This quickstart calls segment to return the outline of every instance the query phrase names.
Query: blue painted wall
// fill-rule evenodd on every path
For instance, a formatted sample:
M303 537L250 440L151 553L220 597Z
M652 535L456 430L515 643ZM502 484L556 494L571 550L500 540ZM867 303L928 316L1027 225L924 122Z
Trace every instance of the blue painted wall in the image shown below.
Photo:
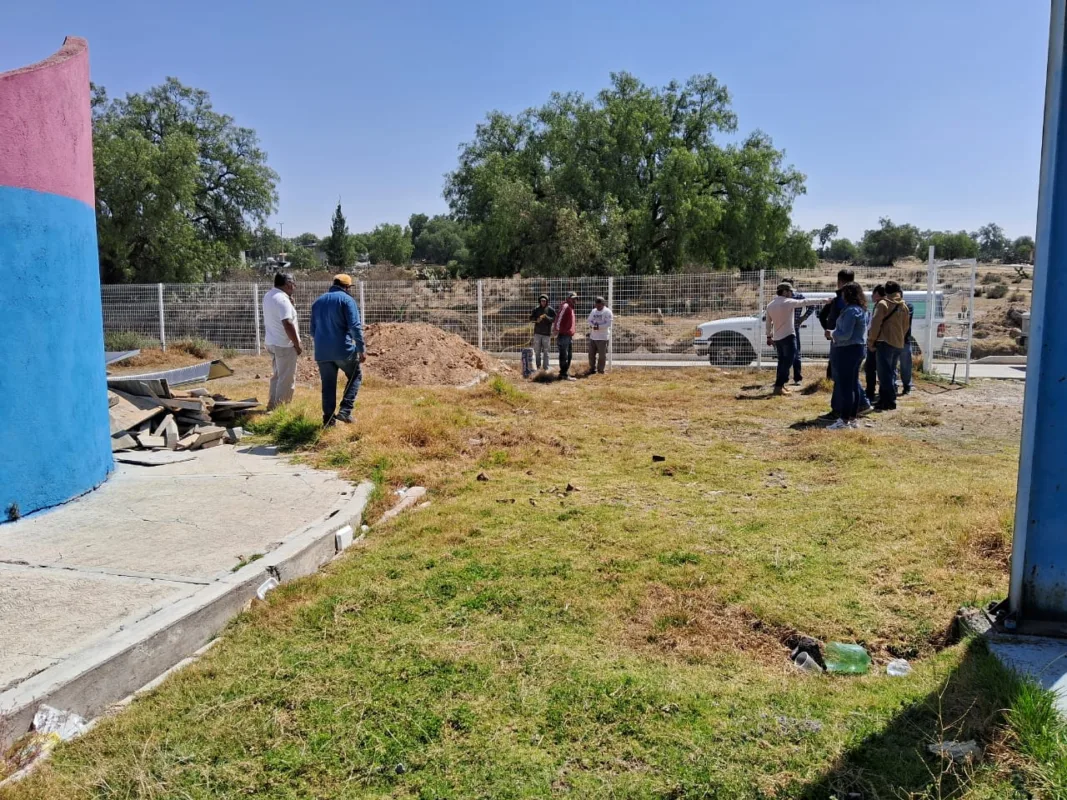
M77 199L32 190L0 186L0 352L4 356L0 363L0 522L6 521L8 508L16 503L22 515L69 500L101 484L112 469L101 312L95 216L93 207Z

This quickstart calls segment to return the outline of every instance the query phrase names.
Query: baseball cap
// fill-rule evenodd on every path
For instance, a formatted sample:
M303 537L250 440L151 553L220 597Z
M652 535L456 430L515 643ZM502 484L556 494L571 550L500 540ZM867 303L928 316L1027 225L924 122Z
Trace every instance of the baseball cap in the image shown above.
M352 285L352 279L350 275L346 274L338 274L334 276L334 280L344 286L349 287Z

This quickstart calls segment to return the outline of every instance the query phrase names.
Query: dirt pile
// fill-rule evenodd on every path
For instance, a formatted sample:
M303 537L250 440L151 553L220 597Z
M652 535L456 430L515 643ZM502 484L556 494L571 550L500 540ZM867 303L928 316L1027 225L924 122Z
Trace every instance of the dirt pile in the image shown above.
M458 336L432 325L421 323L383 323L368 326L365 331L367 346L367 361L364 367L368 374L406 385L464 385L478 380L487 374L510 371L507 366L471 345Z

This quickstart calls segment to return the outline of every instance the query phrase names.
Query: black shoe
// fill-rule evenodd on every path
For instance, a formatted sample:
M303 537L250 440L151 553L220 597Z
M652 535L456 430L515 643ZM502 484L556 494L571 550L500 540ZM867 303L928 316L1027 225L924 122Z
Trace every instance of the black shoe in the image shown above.
M323 422L323 427L326 428L335 426L335 421L333 417L328 417Z
M335 421L345 424L351 424L355 421L350 417L352 416L339 414L334 417Z
M911 394L911 389L912 388L908 387L902 390L901 395L904 396Z

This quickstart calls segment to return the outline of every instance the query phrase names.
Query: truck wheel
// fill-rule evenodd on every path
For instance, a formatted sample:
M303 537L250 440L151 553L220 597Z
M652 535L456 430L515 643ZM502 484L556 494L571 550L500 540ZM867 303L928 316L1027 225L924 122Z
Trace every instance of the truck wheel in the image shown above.
M755 358L756 354L750 342L741 334L734 332L725 332L712 336L709 345L709 363L713 366L745 366L751 363Z

